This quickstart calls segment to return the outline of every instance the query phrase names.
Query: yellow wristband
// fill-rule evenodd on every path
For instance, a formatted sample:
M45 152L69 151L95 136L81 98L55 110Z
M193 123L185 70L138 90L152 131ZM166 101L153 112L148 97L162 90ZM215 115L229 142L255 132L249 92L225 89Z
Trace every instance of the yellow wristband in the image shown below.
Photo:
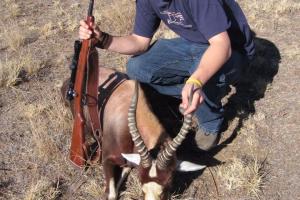
M203 85L203 83L199 80L191 77L185 82L187 83L191 83L195 84L199 87L201 88Z

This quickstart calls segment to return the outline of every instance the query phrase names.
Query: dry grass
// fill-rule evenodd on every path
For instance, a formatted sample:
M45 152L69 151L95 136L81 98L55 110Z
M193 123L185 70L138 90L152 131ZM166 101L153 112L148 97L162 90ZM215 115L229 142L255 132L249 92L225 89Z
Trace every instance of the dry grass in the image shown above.
M40 178L36 181L38 182L33 183L30 188L25 195L25 200L39 200L43 199L50 200L54 200L58 198L60 196L61 192L59 189L59 181L57 184L53 183L46 178Z
M11 3L13 4L9 4L9 9L10 17L14 17L13 18L17 17L21 15L21 10L20 6L16 3Z
M293 44L289 46L285 49L284 48L282 52L284 53L282 55L286 57L288 59L299 60L300 58L300 47L298 43L296 41L296 44Z
M242 141L236 141L236 143L231 145L243 145L243 153L241 158L234 157L225 162L227 164L222 165L217 168L217 175L221 181L221 185L231 192L240 192L245 191L249 195L259 198L266 182L267 171L266 166L266 158L261 155L260 147L255 135L256 127L254 122L253 124L253 120L258 122L262 125L264 124L265 116L263 113L256 113L250 121L250 119L246 121L243 128L239 132L240 136L239 137L243 138Z
M25 45L26 35L25 31L19 26L18 25L13 23L14 22L7 23L1 22L0 24L2 28L3 26L2 33L3 40L6 46L13 51L17 52L20 48L21 47ZM8 24L10 25L7 25Z
M102 30L109 33L116 35L122 35L126 34L131 33L133 25L134 18L135 12L135 1L131 0L114 0L109 3L101 4L100 2L99 8L101 9L96 9L94 14L96 20L99 24Z
M74 3L70 5L72 6L67 7L63 5L63 3L59 0L55 0L57 1L53 1L53 9L57 16L61 16L57 23L58 28L62 31L73 32L79 27L79 20L78 16L74 16L74 14L79 13L80 5L79 3Z
M137 176L137 170L132 170L128 178L128 181L126 183L126 191L123 191L120 196L121 196L125 199L124 200L138 199L142 199L143 195L141 188L141 184Z
M276 0L262 1L258 0L250 1L242 1L240 0L238 1L242 8L246 11L247 15L247 19L251 22L252 25L259 25L254 21L259 20L259 23L263 22L266 23L274 22L280 20L280 19L283 14L294 13L298 12L300 9L300 2L296 0ZM263 14L267 14L272 17L270 18L272 19L266 19L259 17Z
M48 133L48 127L44 120L45 120L43 115L46 111L48 106L40 104L36 104L38 105L28 105L26 108L25 116L28 118L31 129L32 139L35 145L35 153L38 158L46 162L50 161L52 159L56 159L57 155L58 153L59 155L59 150L55 142Z
M231 149L237 152L230 159L226 160L226 163L218 167L217 168L217 176L220 184L220 188L224 188L232 194L237 193L245 193L250 196L252 196L259 199L261 195L267 180L268 168L266 164L267 157L268 153L265 149L260 146L261 145L258 140L257 127L256 123L259 123L261 127L265 127L265 121L266 117L264 113L260 112L256 112L252 117L244 121L243 127L238 131L239 139L233 141Z
M67 14L66 15L63 21L58 21L57 23L57 27L59 30L60 31L74 32L75 31L79 28L79 19L78 19L75 17L71 15ZM48 35L49 36L52 34Z
M26 74L27 76L31 76L37 73L40 69L44 67L44 65L42 61L35 58L36 57L32 54L34 53L29 50L31 49L27 49L20 53L19 58L11 58L13 59L17 59L21 61L22 65L22 69Z
M38 60L34 59L33 55L32 54L29 50L26 51L19 54L15 54L15 56L11 58L6 57L4 60L0 60L0 87L8 87L13 86L20 82L24 78L26 78L23 76L30 76L36 74L43 66L42 62Z
M51 22L49 22L47 23L40 28L40 34L42 39L46 39L51 36L57 33L57 27Z
M69 15L67 15L66 19L67 17L67 19L65 23L65 28L66 26L65 30L72 32L73 32L78 29L79 25L79 19L74 17L75 16Z
M21 8L18 3L17 4L15 0L5 0L5 3L8 10L9 15L8 18L11 18L9 19L19 17L21 14L21 10L22 12Z
M102 196L103 196L105 191L104 192L105 187L104 189L103 185L99 184L98 180L92 179L90 179L87 184L86 183L84 187L83 187L85 191L95 199L97 199Z
M18 82L20 81L19 75L22 67L22 65L16 61L8 61L7 57L5 60L0 60L0 87L6 86L6 87L14 85Z
M252 9L255 14L258 14L259 12L272 13L278 15L296 11L300 10L300 2L296 0L273 0L265 1L255 0L250 3L248 1L244 1L238 0L239 3L243 9Z
M218 171L217 173L222 182L226 189L230 191L241 191L245 190L250 195L257 197L259 197L262 190L265 184L265 180L266 174L264 167L264 162L259 161L256 157L250 160L244 160L235 158L229 163L224 166L218 167Z
M32 160L40 166L51 166L52 171L50 176L40 178L41 174L44 169L39 167L36 171L36 180L34 180L30 187L26 192L25 199L31 200L46 199L56 199L61 195L60 180L55 180L55 177L65 177L65 174L75 173L73 171L69 171L69 166L66 160L66 155L63 154L69 146L66 142L67 133L70 133L71 123L71 115L68 109L65 108L60 98L58 88L55 88L50 91L41 91L38 100L29 104L20 104L19 107L20 112L27 121L30 129L29 133L26 134L30 136L30 145L33 148L30 160Z
M55 13L56 11L57 16L65 15L66 13L65 9L64 9L60 0L54 0L53 3Z
M65 146L66 144L58 143L59 139L59 135L65 132L70 132L71 122L72 117L71 116L70 111L65 108L62 103L58 94L58 91L44 91L40 93L41 100L37 103L27 105L24 109L24 116L29 122L30 127L32 136L32 140L35 145L35 153L38 158L45 163L53 160L65 162L64 157L62 154L61 149L62 149L61 145Z
M269 28L276 29L279 23L286 18L282 18L282 15L291 13L295 13L299 12L300 8L300 2L296 0L275 0L263 1L259 0L249 1L244 1L238 0L239 3L245 12L248 20L252 28L256 31L264 31L268 29ZM264 15L269 17L266 20L266 17L261 17Z

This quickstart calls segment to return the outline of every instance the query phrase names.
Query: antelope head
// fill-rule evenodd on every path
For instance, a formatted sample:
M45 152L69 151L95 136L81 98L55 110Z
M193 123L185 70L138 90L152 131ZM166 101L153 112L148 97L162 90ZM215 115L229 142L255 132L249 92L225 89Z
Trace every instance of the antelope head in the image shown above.
M133 142L138 154L121 154L125 159L134 164L139 166L139 177L142 185L142 189L144 196L145 200L157 200L166 199L167 197L168 190L171 184L174 171L176 170L183 171L196 171L205 168L205 166L195 164L190 162L184 161L178 161L176 158L176 152L177 148L181 145L187 134L191 126L191 121L192 115L190 114L185 116L183 124L179 132L176 137L172 139L169 137L160 145L160 149L155 159L151 154L145 144L137 127L136 120L136 112L138 97L138 84L136 81L135 88L135 92L132 98L128 114L128 121L129 131L132 137Z

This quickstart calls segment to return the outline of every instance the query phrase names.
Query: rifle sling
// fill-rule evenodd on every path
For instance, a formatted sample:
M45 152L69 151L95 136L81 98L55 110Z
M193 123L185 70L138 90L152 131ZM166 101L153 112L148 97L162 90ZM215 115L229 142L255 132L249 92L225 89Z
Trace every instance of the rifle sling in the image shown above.
M88 109L88 116L90 119L90 125L92 129L93 136L97 143L97 147L96 151L91 154L88 158L87 162L91 164L96 164L99 160L101 163L102 147L102 134L98 110L98 94L97 89L99 80L99 70L98 55L97 50L93 47L91 47L90 50L87 64L87 68L86 99L86 105ZM90 100L91 98L92 102Z
M101 163L102 155L102 129L101 124L103 124L103 117L106 103L108 102L110 96L116 88L120 85L126 80L128 80L128 76L124 73L116 72L112 74L98 87L99 83L99 69L98 56L97 50L95 48L91 48L89 53L89 57L87 65L86 89L85 100L85 104L87 107L88 115L93 134L93 136L97 143L97 147L96 151L91 153L87 158L87 164L94 164L100 161Z
M127 75L123 73L115 71L117 72L110 74L108 78L98 87L98 106L100 119L100 123L103 124L103 118L106 104L108 101L110 96L118 86L119 86L125 81L129 79Z

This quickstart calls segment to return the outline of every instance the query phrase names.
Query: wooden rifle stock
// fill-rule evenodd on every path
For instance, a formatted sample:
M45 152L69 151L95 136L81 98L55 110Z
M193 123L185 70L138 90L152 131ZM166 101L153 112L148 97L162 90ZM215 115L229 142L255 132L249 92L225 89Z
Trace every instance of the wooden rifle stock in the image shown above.
M82 42L77 69L74 89L75 93L74 100L74 121L73 128L71 145L70 150L70 159L73 164L79 167L84 167L86 161L85 142L85 137L84 133L85 127L85 122L83 110L83 90L85 83L87 65L89 53L91 45L91 39L83 40ZM93 5L94 1L92 0L90 2L87 20L87 24L89 25L94 22L94 18L92 15Z

